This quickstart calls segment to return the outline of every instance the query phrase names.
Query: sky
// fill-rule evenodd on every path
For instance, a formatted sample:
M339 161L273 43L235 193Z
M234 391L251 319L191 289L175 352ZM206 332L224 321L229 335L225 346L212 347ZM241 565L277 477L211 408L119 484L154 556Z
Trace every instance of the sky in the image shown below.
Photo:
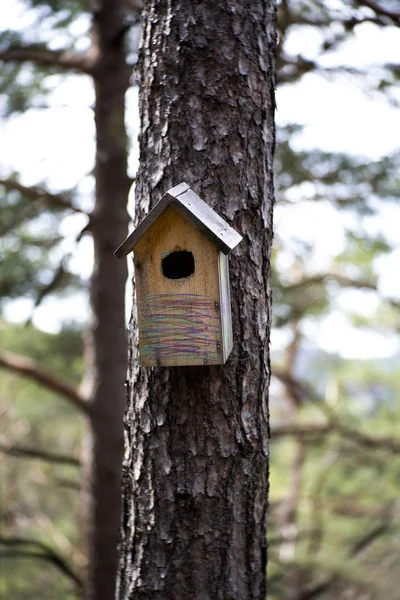
M81 180L81 192L90 196L91 183L85 176L92 170L94 145L93 90L89 79L81 76L72 76L65 83L58 82L50 98L49 108L31 109L24 114L0 122L0 173L5 174L10 170L20 171L22 182L28 185L43 182L54 191L67 189ZM278 125L296 122L304 125L304 131L292 141L297 149L318 148L329 151L346 151L360 156L366 161L378 159L398 150L400 142L400 110L387 104L383 99L367 95L358 77L347 75L331 80L309 73L298 85L278 88L276 117ZM306 335L327 351L338 352L348 358L360 358L389 356L400 349L398 340L384 332L367 332L350 326L342 308L354 304L366 317L375 310L379 300L371 294L364 294L360 303L360 292L343 292L331 314L322 324L310 322L304 326ZM275 213L275 227L281 239L301 238L314 245L313 268L316 272L324 269L332 256L342 250L344 242L343 217L327 202L302 202L298 206L278 207ZM353 67L368 67L371 73L398 51L400 44L400 29L392 27L382 32L371 23L356 29L356 34L338 53L325 56L323 66L334 67L339 61ZM381 228L399 250L377 264L380 292L384 295L400 298L400 288L397 275L400 256L400 206L388 205L370 227ZM77 298L75 302L49 299L35 311L33 321L36 326L48 331L57 331L63 318L84 318L83 303ZM90 239L86 236L77 249L73 240L83 225L82 217L74 215L62 222L62 232L67 238L62 250L73 250L72 266L75 271L88 276L91 269L92 251ZM138 135L137 90L132 87L127 94L127 123L132 142L129 164L131 176L135 173L138 161ZM313 58L321 40L319 33L311 29L307 35L296 32L290 37L287 49L291 53ZM1 28L21 26L29 22L30 16L22 12L18 1L13 0L3 5L1 11ZM29 301L21 299L7 305L5 316L12 321L24 321L30 314L32 307ZM282 333L274 332L272 342L278 347L283 341ZM127 287L128 308L131 304L131 288ZM343 348L342 335L346 335L346 349ZM282 268L286 267L284 254L281 259ZM307 189L302 189L303 199L307 197Z

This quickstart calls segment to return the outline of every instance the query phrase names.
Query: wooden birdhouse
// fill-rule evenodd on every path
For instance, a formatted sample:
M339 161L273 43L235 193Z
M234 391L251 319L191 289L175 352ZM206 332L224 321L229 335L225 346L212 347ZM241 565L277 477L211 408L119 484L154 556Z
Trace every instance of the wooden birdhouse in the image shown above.
M132 233L114 253L120 258L133 250L139 327L139 341L140 363L145 366L172 366L224 364L232 350L232 332L228 259L228 254L243 238L183 182L168 191Z

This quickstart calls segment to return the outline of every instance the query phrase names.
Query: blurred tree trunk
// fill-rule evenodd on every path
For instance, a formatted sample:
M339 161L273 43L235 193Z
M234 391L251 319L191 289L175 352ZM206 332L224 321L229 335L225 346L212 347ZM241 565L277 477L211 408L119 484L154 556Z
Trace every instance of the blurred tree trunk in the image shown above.
M231 276L234 348L226 366L140 369L137 358L137 326L135 309L131 321L128 408L125 421L127 446L123 474L123 518L118 599L265 599L266 523L268 483L268 412L270 304L269 263L272 234L274 119L275 9L273 0L185 2L149 0L144 7L144 27L140 70L141 156L137 187L137 221L171 187L184 180L245 237L231 258Z
M125 403L124 381L126 377L127 353L125 310L126 261L117 261L113 255L114 249L127 233L128 217L126 209L130 183L127 173L127 138L125 126L125 93L129 84L130 69L126 63L124 48L124 36L125 26L123 4L120 0L101 0L95 5L93 19L94 50L96 57L93 73L95 89L96 158L95 167L96 199L91 224L94 246L94 265L90 293L92 316L89 334L88 352L91 407L89 460L87 488L88 496L88 528L89 558L86 597L97 600L113 600L115 596L115 584L118 560L117 547L119 536L121 501L121 469L123 450L123 418Z

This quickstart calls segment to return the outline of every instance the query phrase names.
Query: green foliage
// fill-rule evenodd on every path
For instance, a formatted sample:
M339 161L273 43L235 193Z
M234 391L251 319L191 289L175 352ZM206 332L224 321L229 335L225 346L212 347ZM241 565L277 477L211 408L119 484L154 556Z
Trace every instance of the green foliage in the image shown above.
M61 28L63 29L69 25L77 16L81 16L83 12L89 10L89 3L84 0L68 0L67 2L64 0L25 0L29 6L35 9L42 8L41 16L45 15L54 18L52 25L53 28Z
M398 474L400 455L398 380L400 372L400 354L379 360L349 360L321 351L313 337L333 313L345 312L358 332L390 335L399 330L399 300L380 295L380 260L393 253L393 241L385 232L380 220L384 207L398 201L400 152L374 161L344 153L330 153L317 148L301 150L302 127L293 123L278 130L276 158L277 220L272 276L275 331L286 341L274 355L277 377L273 378L271 405L272 431L279 426L320 428L330 424L330 429L307 435L272 436L269 536L268 599L296 598L397 600L400 574L398 567L398 540L400 524ZM392 107L398 104L395 87L398 83L399 65L390 60L370 69L368 74L351 66L351 52L347 57L349 63L326 68L325 56L341 49L366 21L380 27L391 26L390 18L374 13L360 3L299 1L280 2L278 15L281 32L278 80L283 84L292 84L311 71L332 80L339 73L349 73L370 96L384 98ZM343 234L342 248L325 259L323 268L316 247L301 230L302 221L290 237L279 225L302 214L298 208L329 204L341 218ZM313 57L289 54L286 44L292 31L304 40L318 36L320 41ZM357 300L342 301L344 288L358 290ZM376 297L376 310L364 311L364 304L371 306L370 297ZM346 352L347 340L343 330L341 351ZM379 3L397 11L397 4ZM325 226L316 220L315 228Z
M54 249L61 240L60 236L46 237L30 234L26 232L13 232L13 235L8 236L0 242L0 304L7 300L24 296L32 298L36 301L42 296L47 287L54 283L54 289L58 294L71 291L79 287L80 279L70 273L60 265L55 264L49 257L49 251Z
M0 52L27 48L37 51L48 52L57 51L78 52L82 45L82 28L88 34L89 23L87 11L89 3L72 0L55 0L51 2L40 0L27 0L25 3L24 18L29 10L31 17L31 24L22 29L10 30L2 30L0 25ZM62 74L63 80L66 75L65 71L62 67L55 65L45 65L35 61L20 62L6 61L1 65L0 88L0 114L3 118L26 111L31 108L45 108L48 93L56 87L58 82L54 78L54 74Z
M50 334L37 330L31 325L25 326L13 325L0 320L0 325L2 345L10 351L23 354L36 360L57 375L63 376L73 383L79 383L83 374L83 365L82 358L83 350L82 331L74 324L65 324L59 334Z
M5 301L14 298L27 297L32 298L37 305L47 293L48 288L52 293L67 294L82 288L83 282L81 278L71 273L68 268L68 257L59 249L64 238L58 232L62 221L68 213L68 209L55 205L44 205L41 197L33 198L17 190L8 190L0 185L4 189L2 194L0 190L0 208L2 215L2 221L0 227L0 308ZM45 214L42 210L46 207Z
M83 559L81 547L82 541L80 524L79 471L75 466L52 463L37 459L9 456L3 454L0 461L2 520L2 535L6 538L20 538L44 543L60 555L77 570ZM68 403L34 383L0 369L0 413L2 417L2 437L1 444L7 447L16 445L79 458L83 426L82 419ZM25 555L22 551L37 554L39 549L34 545L30 547L5 547L0 544L0 597L22 600L34 598L72 600L77 598L75 585L50 562ZM73 328L65 328L60 334L52 335L38 331L31 327L14 326L0 322L2 343L12 352L29 356L39 361L54 374L77 384L82 376L82 332Z
M327 433L305 439L305 461L297 466L301 471L301 483L294 506L295 514L293 528L288 530L295 538L290 542L279 541L282 534L280 511L289 490L293 488L293 465L299 450L299 442L291 437L277 438L272 445L270 538L272 542L272 559L269 573L272 587L270 598L281 598L291 576L301 583L302 589L312 589L319 580L329 582L322 597L328 599L339 597L353 587L356 593L367 592L370 599L389 598L395 600L397 592L398 571L392 568L390 557L398 553L398 538L400 526L398 471L400 467L400 438L398 431L400 408L398 401L398 382L400 374L400 355L389 366L386 361L346 361L325 355L324 369L335 383L335 393L322 396L317 403L306 397L303 405L297 409L296 422L304 424L320 424L326 420L324 404L329 401L329 415L333 410L339 425ZM315 364L302 378L315 382ZM292 553L289 562L285 555L287 546ZM376 441L374 447L367 441L371 439ZM374 571L383 573L378 577L374 575ZM274 404L271 417L274 423ZM348 430L344 436L341 427Z
M355 234L348 232L346 240L346 246L342 253L335 258L335 264L341 267L350 266L352 273L361 279L367 277L372 284L375 280L374 260L383 254L389 253L392 249L388 242L382 237L378 235L374 238Z
M376 199L393 201L397 198L399 185L400 152L379 160L366 162L364 158L356 157L342 153L331 153L316 149L309 151L303 151L292 148L297 137L301 132L301 127L293 125L288 125L278 130L276 161L277 203L292 202L288 197L288 191L291 199L299 189L298 197L301 202L301 186L306 183L312 185L313 193L306 196L309 201L328 201L339 209L350 209L356 211L360 216L373 214L377 209Z

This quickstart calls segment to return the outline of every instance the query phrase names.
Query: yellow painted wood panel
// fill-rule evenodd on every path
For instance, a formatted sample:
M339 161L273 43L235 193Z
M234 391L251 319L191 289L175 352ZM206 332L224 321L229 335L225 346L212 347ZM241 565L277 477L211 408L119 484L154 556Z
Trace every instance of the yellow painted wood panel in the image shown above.
M139 339L140 361L143 366L172 366L218 364L223 363L218 265L219 252L215 245L172 207L168 207L165 211L137 243L134 248L136 292L139 320ZM162 269L162 261L169 253L185 249L193 254L195 265L194 274L181 279L170 279L164 276Z

